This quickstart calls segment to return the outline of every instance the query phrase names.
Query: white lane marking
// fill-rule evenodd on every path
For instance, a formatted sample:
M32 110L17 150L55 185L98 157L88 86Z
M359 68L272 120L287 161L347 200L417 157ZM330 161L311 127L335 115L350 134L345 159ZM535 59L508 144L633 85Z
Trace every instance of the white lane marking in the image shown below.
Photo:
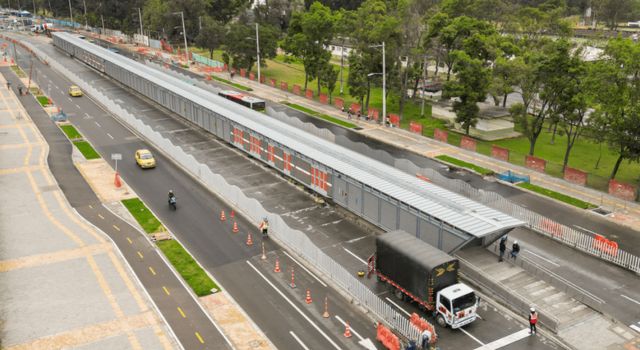
M108 133L106 135L112 139L114 139L114 137Z
M327 285L319 278L305 267L289 254L285 251L282 252L287 256L303 269L305 271L309 274L321 284L322 286L327 287Z
M578 225L572 225L575 227L584 231L594 234L600 235L602 235L586 228L582 227Z
M485 344L477 338L470 333L464 329L463 328L459 328L457 329L461 331L468 336L473 340L480 344L481 346L485 346Z
M320 329L318 325L314 322L296 305L290 299L285 296L283 292L279 289L260 272L251 262L247 260L246 263L266 282L292 307L302 316L336 349L341 350L341 349L325 332Z
M561 266L560 265L544 257L529 250L525 250L526 253L533 255L551 264L556 266L557 267Z
M94 121L94 122L98 127L102 127L101 126L99 123Z
M629 326L631 328L640 333L640 327L635 325L636 324L633 324Z
M72 103L72 99L69 97L67 97L70 103L71 101Z
M361 240L368 237L367 235L364 236L352 239L347 241L347 243L353 243L357 241Z
M91 118L91 116L87 113L86 112L84 113L87 118Z
M638 301L629 297L625 295L620 295L624 298L639 305L640 305L640 301Z
M362 262L363 264L367 265L367 263L366 261L362 259L354 253L349 250L348 249L343 247L344 250L348 253L354 257L358 260Z
M360 341L365 339L359 334L350 326L350 330ZM346 327L346 322L341 318L337 315L333 316L344 326Z
M295 339L304 350L310 350L301 340L293 331L289 331L290 335Z
M79 109L81 109L81 107L77 104L74 105Z
M516 342L529 336L529 329L526 328L519 331L487 344L474 350L495 350Z
M389 298L390 297L386 297L385 299L397 308L408 316L410 317L411 316L410 313L405 310L400 306Z

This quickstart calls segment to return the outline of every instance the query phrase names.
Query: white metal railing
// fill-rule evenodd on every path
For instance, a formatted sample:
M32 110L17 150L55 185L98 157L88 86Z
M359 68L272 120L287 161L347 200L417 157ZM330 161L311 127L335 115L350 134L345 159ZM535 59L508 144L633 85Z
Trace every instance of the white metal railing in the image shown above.
M203 182L210 189L241 210L255 223L259 222L265 217L269 218L271 235L289 249L296 252L300 256L315 267L372 313L378 319L383 321L408 339L419 340L419 330L411 324L409 320L386 303L342 266L317 247L303 232L290 228L278 214L270 213L256 200L248 197L236 186L230 184L220 175L214 172L206 165L198 162L194 157L187 153L180 147L173 144L140 120L96 89L89 83L79 77L54 60L49 59L46 55L36 48L27 44L34 53L41 59L48 61L52 68L60 72L127 124L145 137L157 147L165 152L173 159Z

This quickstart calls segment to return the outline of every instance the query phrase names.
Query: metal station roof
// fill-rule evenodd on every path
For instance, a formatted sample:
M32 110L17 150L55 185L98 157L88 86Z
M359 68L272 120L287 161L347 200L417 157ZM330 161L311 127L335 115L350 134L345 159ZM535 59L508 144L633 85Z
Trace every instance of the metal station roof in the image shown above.
M231 120L271 139L297 152L379 191L384 194L448 224L475 237L480 237L524 225L522 221L416 177L371 158L367 157L277 120L227 100L210 92L191 85L163 72L159 71L66 33L53 34L81 47L86 50L142 77Z

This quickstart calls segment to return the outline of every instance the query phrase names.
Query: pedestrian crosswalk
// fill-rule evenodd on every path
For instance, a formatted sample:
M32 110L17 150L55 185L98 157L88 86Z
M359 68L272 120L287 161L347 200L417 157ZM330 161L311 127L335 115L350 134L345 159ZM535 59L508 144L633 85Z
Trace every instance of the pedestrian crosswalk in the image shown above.
M635 323L628 326L637 332L640 333L640 321L639 321Z

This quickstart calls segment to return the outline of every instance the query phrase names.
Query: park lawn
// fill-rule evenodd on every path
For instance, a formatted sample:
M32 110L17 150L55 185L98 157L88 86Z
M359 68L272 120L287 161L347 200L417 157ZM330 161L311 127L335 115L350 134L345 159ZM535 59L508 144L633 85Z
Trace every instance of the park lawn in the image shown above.
M60 125L60 127L69 139L73 140L82 138L82 136L73 125Z
M529 190L543 195L563 202L577 207L583 209L592 209L598 207L592 204L570 196L557 192L547 189L546 188L528 183L520 183L516 185Z
M213 289L220 290L220 289L216 284L198 264L188 252L184 249L180 243L174 240L165 240L156 242L157 245L186 282L193 290L197 296L205 296L211 294Z
M474 164L470 163L445 155L440 155L435 157L436 158L451 164L455 165L472 170L484 176L493 174L495 171L478 166Z
M145 231L147 233L153 233L158 232L164 229L161 223L139 198L133 198L129 199L122 200L123 205L127 208L132 215Z
M286 102L281 102L281 103L310 115L330 122L347 128L356 128L357 125L348 122L341 119L326 115L297 104Z
M91 145L91 144L86 141L74 141L73 143L83 155L87 160L98 159L100 158L100 156Z
M41 95L37 96L37 98L38 101L43 107L48 105L49 104L49 100L48 97Z

